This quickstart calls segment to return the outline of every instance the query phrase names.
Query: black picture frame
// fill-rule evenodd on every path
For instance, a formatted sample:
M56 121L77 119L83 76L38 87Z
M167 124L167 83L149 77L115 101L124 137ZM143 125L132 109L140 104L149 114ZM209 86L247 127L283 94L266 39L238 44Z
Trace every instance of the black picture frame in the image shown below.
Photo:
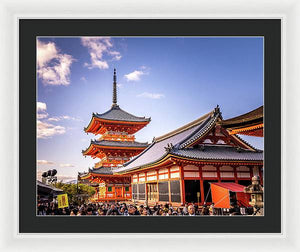
M19 233L281 233L281 80L281 19L275 19L139 19L19 19L19 26ZM245 216L237 217L158 217L100 217L36 216L36 78L36 36L96 36L104 36L264 36L264 125L265 129L264 164L265 215L258 217Z

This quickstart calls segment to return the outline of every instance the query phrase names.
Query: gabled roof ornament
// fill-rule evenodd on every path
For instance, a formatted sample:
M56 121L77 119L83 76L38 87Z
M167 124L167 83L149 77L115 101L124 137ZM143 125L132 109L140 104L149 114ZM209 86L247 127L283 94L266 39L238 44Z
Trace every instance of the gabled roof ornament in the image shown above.
M166 148L165 146L165 150L168 152L170 152L172 150L173 146L173 144L172 143L168 143L167 146Z
M203 151L205 150L205 148L204 144L200 144L202 145L199 145L200 150Z
M243 152L242 151L242 148L240 147L236 147L236 151L239 153Z
M222 113L221 113L219 105L218 104L214 110L214 116L216 116L218 114L222 120Z

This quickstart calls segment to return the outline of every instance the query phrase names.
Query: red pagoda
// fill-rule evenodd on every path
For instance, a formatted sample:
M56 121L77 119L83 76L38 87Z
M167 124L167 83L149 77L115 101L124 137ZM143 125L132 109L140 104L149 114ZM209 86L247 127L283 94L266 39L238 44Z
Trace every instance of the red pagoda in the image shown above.
M85 173L79 173L78 178L81 182L88 183L96 187L96 193L92 200L99 202L104 201L117 201L130 200L132 196L131 193L131 180L130 176L113 174L115 169L121 166L135 156L139 154L148 147L148 143L142 143L135 141L135 137L134 134L144 127L150 122L151 118L139 117L135 116L121 109L117 103L117 88L116 71L114 68L113 85L113 102L110 110L102 114L94 113L92 114L92 118L88 126L84 130L85 132L94 134L95 136L100 135L99 139L92 140L88 148L81 153L85 156L90 156L94 159L98 158L101 160L95 164L94 168Z

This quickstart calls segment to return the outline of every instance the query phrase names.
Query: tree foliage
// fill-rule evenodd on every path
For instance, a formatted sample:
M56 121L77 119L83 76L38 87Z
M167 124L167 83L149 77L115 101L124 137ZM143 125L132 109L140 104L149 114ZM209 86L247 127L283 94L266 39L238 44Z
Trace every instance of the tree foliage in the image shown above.
M55 188L56 187L63 190L68 196L69 202L72 203L77 203L80 201L85 200L94 195L96 191L95 190L93 187L83 184L74 184L67 184L60 182L59 182L55 184Z

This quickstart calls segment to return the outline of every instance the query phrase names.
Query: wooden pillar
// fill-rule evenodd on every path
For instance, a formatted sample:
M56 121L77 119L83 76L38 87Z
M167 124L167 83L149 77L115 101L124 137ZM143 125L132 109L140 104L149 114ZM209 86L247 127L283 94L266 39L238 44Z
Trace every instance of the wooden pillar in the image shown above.
M254 166L249 166L250 170L250 178L252 181L253 173Z
M204 182L202 178L200 181L200 185L201 197L201 203L203 204L205 200L204 186Z
M145 200L147 206L148 204L148 189L146 181L147 183L147 172L145 172L145 184L144 182L145 190Z
M220 165L216 165L217 171L217 176L218 182L221 182L220 169Z
M262 172L263 166L259 166L258 170L259 168L259 171L260 183L263 187L263 176Z
M168 190L169 198L169 202L171 202L171 195L170 180L170 168L166 168L168 169Z
M236 166L233 166L234 171L234 175L235 183L238 183L238 179L237 174Z
M159 169L156 170L157 182L157 187L156 200L158 203L159 199Z
M199 168L200 182L200 189L201 203L203 204L205 199L204 190L204 185L203 181L202 168L204 166L200 166Z
M184 170L182 165L179 165L180 169L181 186L181 203L184 204L185 204L185 190L184 175Z

